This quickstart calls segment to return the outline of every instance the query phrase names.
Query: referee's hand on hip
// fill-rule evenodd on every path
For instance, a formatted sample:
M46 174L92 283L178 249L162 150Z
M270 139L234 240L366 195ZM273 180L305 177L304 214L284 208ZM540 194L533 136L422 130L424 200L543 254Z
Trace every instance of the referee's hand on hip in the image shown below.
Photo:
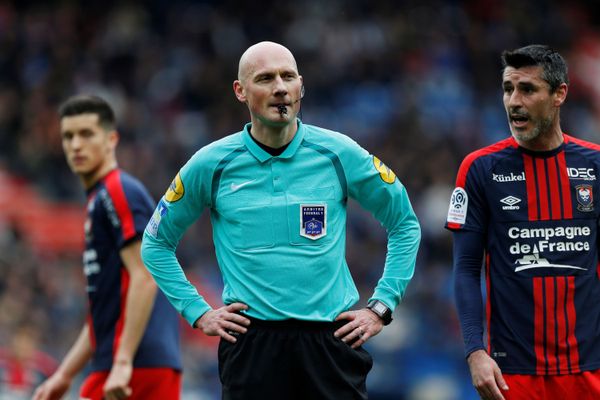
M349 321L334 333L335 337L339 338L346 343L351 343L351 348L357 348L365 343L369 338L378 334L383 328L384 324L382 319L372 311L366 308L354 311L347 311L342 313L335 319L336 321L345 320Z
M217 309L210 310L205 313L194 323L194 327L201 329L207 336L219 336L233 344L238 340L230 333L246 333L247 329L246 327L250 325L250 320L236 312L243 310L248 310L248 305L241 303L234 303Z

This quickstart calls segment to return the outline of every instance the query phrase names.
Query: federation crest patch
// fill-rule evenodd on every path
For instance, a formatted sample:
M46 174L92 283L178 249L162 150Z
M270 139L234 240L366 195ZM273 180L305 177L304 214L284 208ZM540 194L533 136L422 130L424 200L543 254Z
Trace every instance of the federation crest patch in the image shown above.
M175 202L182 198L185 192L184 186L179 173L178 173L171 183L167 191L164 196L166 201L171 202Z
M577 199L578 203L577 207L578 211L587 212L593 211L594 207L593 206L593 193L592 186L588 184L583 184L575 187L576 191Z
M327 235L327 204L306 204L308 205L300 204L300 235L314 241Z
M460 187L456 187L452 193L447 217L447 222L450 223L464 224L466 222L466 218L468 206L468 196L465 190Z
M373 163L375 167L375 169L379 172L381 179L385 182L389 184L393 184L396 179L396 176L394 172L388 167L378 158L375 156L373 156Z
M152 236L156 238L157 236L158 230L162 217L166 214L168 210L165 203L161 200L155 210L153 214L146 227L146 231Z

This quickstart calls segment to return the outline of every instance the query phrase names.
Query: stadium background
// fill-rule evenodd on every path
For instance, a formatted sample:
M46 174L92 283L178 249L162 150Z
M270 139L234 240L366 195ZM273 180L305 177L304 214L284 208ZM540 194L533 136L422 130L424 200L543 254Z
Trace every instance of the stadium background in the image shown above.
M304 122L345 132L389 165L406 185L423 228L423 239L414 278L392 324L367 344L376 361L368 383L372 399L441 400L476 399L462 354L462 343L452 300L451 263L451 237L443 228L449 195L460 160L471 150L509 135L501 97L499 52L531 43L548 43L564 54L570 65L571 88L561 117L564 131L594 142L600 141L600 10L598 2L496 1L393 1L196 1L77 1L0 3L0 399L27 399L32 386L61 359L79 331L85 311L84 282L80 264L81 226L84 199L79 182L68 170L62 154L55 111L58 104L72 93L89 92L106 97L116 108L122 137L118 153L121 166L140 178L158 200L182 164L201 146L239 129L248 119L246 107L235 100L230 83L236 78L238 57L252 43L268 39L287 45L296 56L306 87L301 116ZM385 246L385 231L351 201L348 228L348 261L365 302L381 272ZM215 341L184 327L185 400L219 399ZM215 261L208 218L206 213L185 238L177 252L189 276L214 305L218 305L221 282Z

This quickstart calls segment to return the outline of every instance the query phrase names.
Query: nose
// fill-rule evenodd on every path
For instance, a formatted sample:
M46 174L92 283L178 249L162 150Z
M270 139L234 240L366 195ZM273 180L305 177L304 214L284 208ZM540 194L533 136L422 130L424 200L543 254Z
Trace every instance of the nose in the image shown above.
M508 104L507 104L509 108L517 108L521 106L522 104L522 98L518 90L513 90L511 94L509 95L508 96Z
M74 135L70 141L70 147L74 150L78 149L82 146L83 140L78 136L80 135Z
M288 92L287 86L281 76L278 75L274 80L274 85L273 90L275 95L278 96L285 96Z

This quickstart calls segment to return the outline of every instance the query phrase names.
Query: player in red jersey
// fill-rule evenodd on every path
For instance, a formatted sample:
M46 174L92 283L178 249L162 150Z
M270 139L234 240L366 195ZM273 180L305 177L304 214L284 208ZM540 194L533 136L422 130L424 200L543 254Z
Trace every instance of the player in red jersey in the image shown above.
M146 269L140 258L141 235L154 209L155 203L140 182L118 168L115 152L119 137L116 130L113 110L104 100L93 96L75 96L64 102L59 111L63 150L71 170L78 175L87 193L87 219L85 225L86 248L83 257L84 272L86 276L90 315L79 336L55 373L35 391L34 400L60 399L68 389L74 376L91 360L91 372L84 382L80 391L80 398L96 400L135 399L179 399L181 389L181 363L180 359L178 317Z
M599 399L600 394L600 275L598 251L600 206L594 193L600 193L600 146L577 139L564 133L560 126L559 111L566 99L568 88L567 66L561 55L547 46L532 45L502 54L504 68L502 76L503 98L512 137L469 154L462 163L451 200L446 227L454 232L455 293L467 359L474 385L482 399L507 400ZM484 346L484 310L480 279L482 257L485 271L485 322L487 342Z

